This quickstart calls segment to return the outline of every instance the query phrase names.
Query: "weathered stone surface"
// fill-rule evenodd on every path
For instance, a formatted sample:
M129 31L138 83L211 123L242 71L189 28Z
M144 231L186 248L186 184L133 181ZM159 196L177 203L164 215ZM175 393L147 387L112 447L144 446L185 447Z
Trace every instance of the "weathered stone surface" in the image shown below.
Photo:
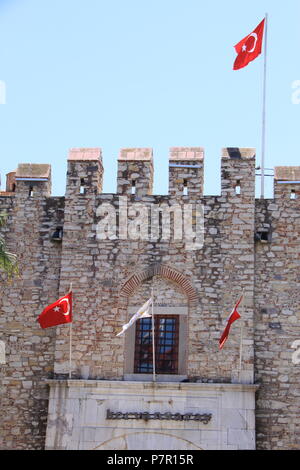
M163 450L194 449L218 450L239 449L255 449L255 402L254 397L256 385L225 384L221 385L215 384L183 383L179 384L163 383L158 384L131 382L72 380L74 381L50 381L50 401L46 442L45 448L49 450L58 449L64 450L85 449L91 450L116 449L123 450L144 449L148 450L159 449ZM226 410L222 410L223 401L227 403Z
M1 394L1 449L43 449L45 445L49 389L44 379L67 378L69 374L69 327L65 325L41 331L36 319L44 307L66 293L72 282L74 298L72 337L72 386L58 387L49 409L50 415L57 413L59 403L72 403L55 427L49 417L47 436L53 443L59 434L60 448L91 448L90 443L104 443L105 433L95 425L93 409L88 406L90 426L72 425L72 413L79 412L78 399L93 400L86 392L80 396L80 388L98 387L98 381L123 385L125 377L131 377L134 387L147 387L148 375L137 385L133 367L134 327L125 337L116 337L122 326L149 297L154 287L156 313L179 315L180 325L178 375L172 377L172 381L187 380L197 385L209 384L222 395L219 412L223 422L218 428L200 430L201 448L225 448L296 449L300 442L299 387L299 366L294 345L300 338L299 242L300 224L300 187L298 183L275 184L274 199L255 201L255 152L251 149L224 149L221 167L221 196L203 196L203 148L175 148L171 150L169 195L152 195L153 165L151 149L124 149L119 158L118 194L101 194L103 171L100 149L72 149L69 153L66 197L50 197L51 171L44 181L17 181L15 191L8 195L0 194L0 209L8 213L7 225L2 228L9 250L18 254L21 275L8 284L2 276L0 287L0 340L5 343L5 363L0 364ZM161 224L184 210L186 204L201 205L204 214L203 243L196 246L179 237L174 239L175 227L163 233ZM239 371L241 323L233 324L226 346L220 352L218 345L225 321L243 290L245 298L239 310L243 319L243 340L242 371ZM101 211L106 203L116 222L105 239L99 239L99 225L107 216ZM253 391L242 389L238 395L226 394L222 387L238 383L248 385L254 382L259 385L256 402ZM144 441L128 436L110 443L107 448L142 446ZM175 389L160 376L154 393ZM196 441L194 430L186 431L186 449ZM271 236L269 240L255 239L255 233L267 229ZM151 209L174 209L156 220ZM195 229L197 215L195 211L187 216ZM177 445L164 435L161 446ZM180 395L187 400L183 387L176 395L178 408ZM60 240L51 236L58 228L62 230ZM139 217L140 203L149 217ZM174 429L172 438L180 437L181 429ZM157 436L151 434L150 444L156 446ZM291 200L291 191L296 191L297 197ZM254 409L257 429L254 436ZM235 420L230 425L231 410ZM107 399L97 395L97 401Z

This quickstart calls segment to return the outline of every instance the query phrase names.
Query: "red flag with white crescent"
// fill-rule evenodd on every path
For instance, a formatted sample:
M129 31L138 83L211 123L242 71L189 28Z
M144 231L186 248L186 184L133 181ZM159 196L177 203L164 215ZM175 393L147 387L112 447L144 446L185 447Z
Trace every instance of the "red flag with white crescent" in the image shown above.
M42 328L46 328L72 322L72 292L69 293L44 309L37 319L37 320Z
M241 297L237 303L236 304L227 320L227 324L219 341L219 348L222 349L228 337L230 329L232 323L241 317L237 310L237 309L239 305L242 300L243 296L241 296Z
M265 21L265 17L260 24L256 27L254 31L241 40L239 43L234 46L237 53L238 54L234 63L233 69L236 70L240 69L248 65L252 61L259 55L261 54L264 31Z

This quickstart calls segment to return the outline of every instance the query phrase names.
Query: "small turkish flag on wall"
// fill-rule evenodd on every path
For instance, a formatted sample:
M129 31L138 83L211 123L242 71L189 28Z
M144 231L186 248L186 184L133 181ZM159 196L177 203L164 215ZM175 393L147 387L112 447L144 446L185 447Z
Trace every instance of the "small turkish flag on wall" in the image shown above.
M37 319L37 320L42 328L46 328L72 322L72 292L69 293L52 304L46 307Z
M237 310L237 309L239 305L242 300L243 296L241 296L241 297L237 303L236 304L227 320L227 324L219 341L219 348L222 349L229 335L230 328L232 323L241 317Z
M264 30L265 18L256 28L252 33L248 35L237 44L234 46L236 51L238 55L234 63L233 69L236 70L240 69L248 65L252 61L259 55L261 54L263 38Z

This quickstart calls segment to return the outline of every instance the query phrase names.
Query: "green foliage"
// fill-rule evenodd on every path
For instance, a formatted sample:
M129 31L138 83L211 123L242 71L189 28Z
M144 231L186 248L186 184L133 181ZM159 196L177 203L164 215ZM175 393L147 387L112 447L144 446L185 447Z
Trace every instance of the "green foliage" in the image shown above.
M17 263L17 258L15 254L8 252L6 248L5 241L2 235L0 233L0 270L3 270L7 275L9 279L14 275L19 273L19 271ZM1 214L0 212L0 228L6 224L6 220L7 218L6 213L2 212Z

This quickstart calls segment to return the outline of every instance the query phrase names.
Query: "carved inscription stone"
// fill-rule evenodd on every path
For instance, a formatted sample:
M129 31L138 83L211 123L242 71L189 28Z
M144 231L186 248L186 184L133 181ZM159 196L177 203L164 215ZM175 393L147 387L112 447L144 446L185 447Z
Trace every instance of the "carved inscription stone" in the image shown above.
M167 412L163 413L157 412L152 413L146 412L114 412L108 409L106 415L106 419L125 419L123 420L133 419L135 420L142 419L147 421L151 419L158 420L163 420L186 421L199 421L205 424L208 424L212 417L212 413L202 413L204 414L196 413L198 414L186 413L184 414Z

